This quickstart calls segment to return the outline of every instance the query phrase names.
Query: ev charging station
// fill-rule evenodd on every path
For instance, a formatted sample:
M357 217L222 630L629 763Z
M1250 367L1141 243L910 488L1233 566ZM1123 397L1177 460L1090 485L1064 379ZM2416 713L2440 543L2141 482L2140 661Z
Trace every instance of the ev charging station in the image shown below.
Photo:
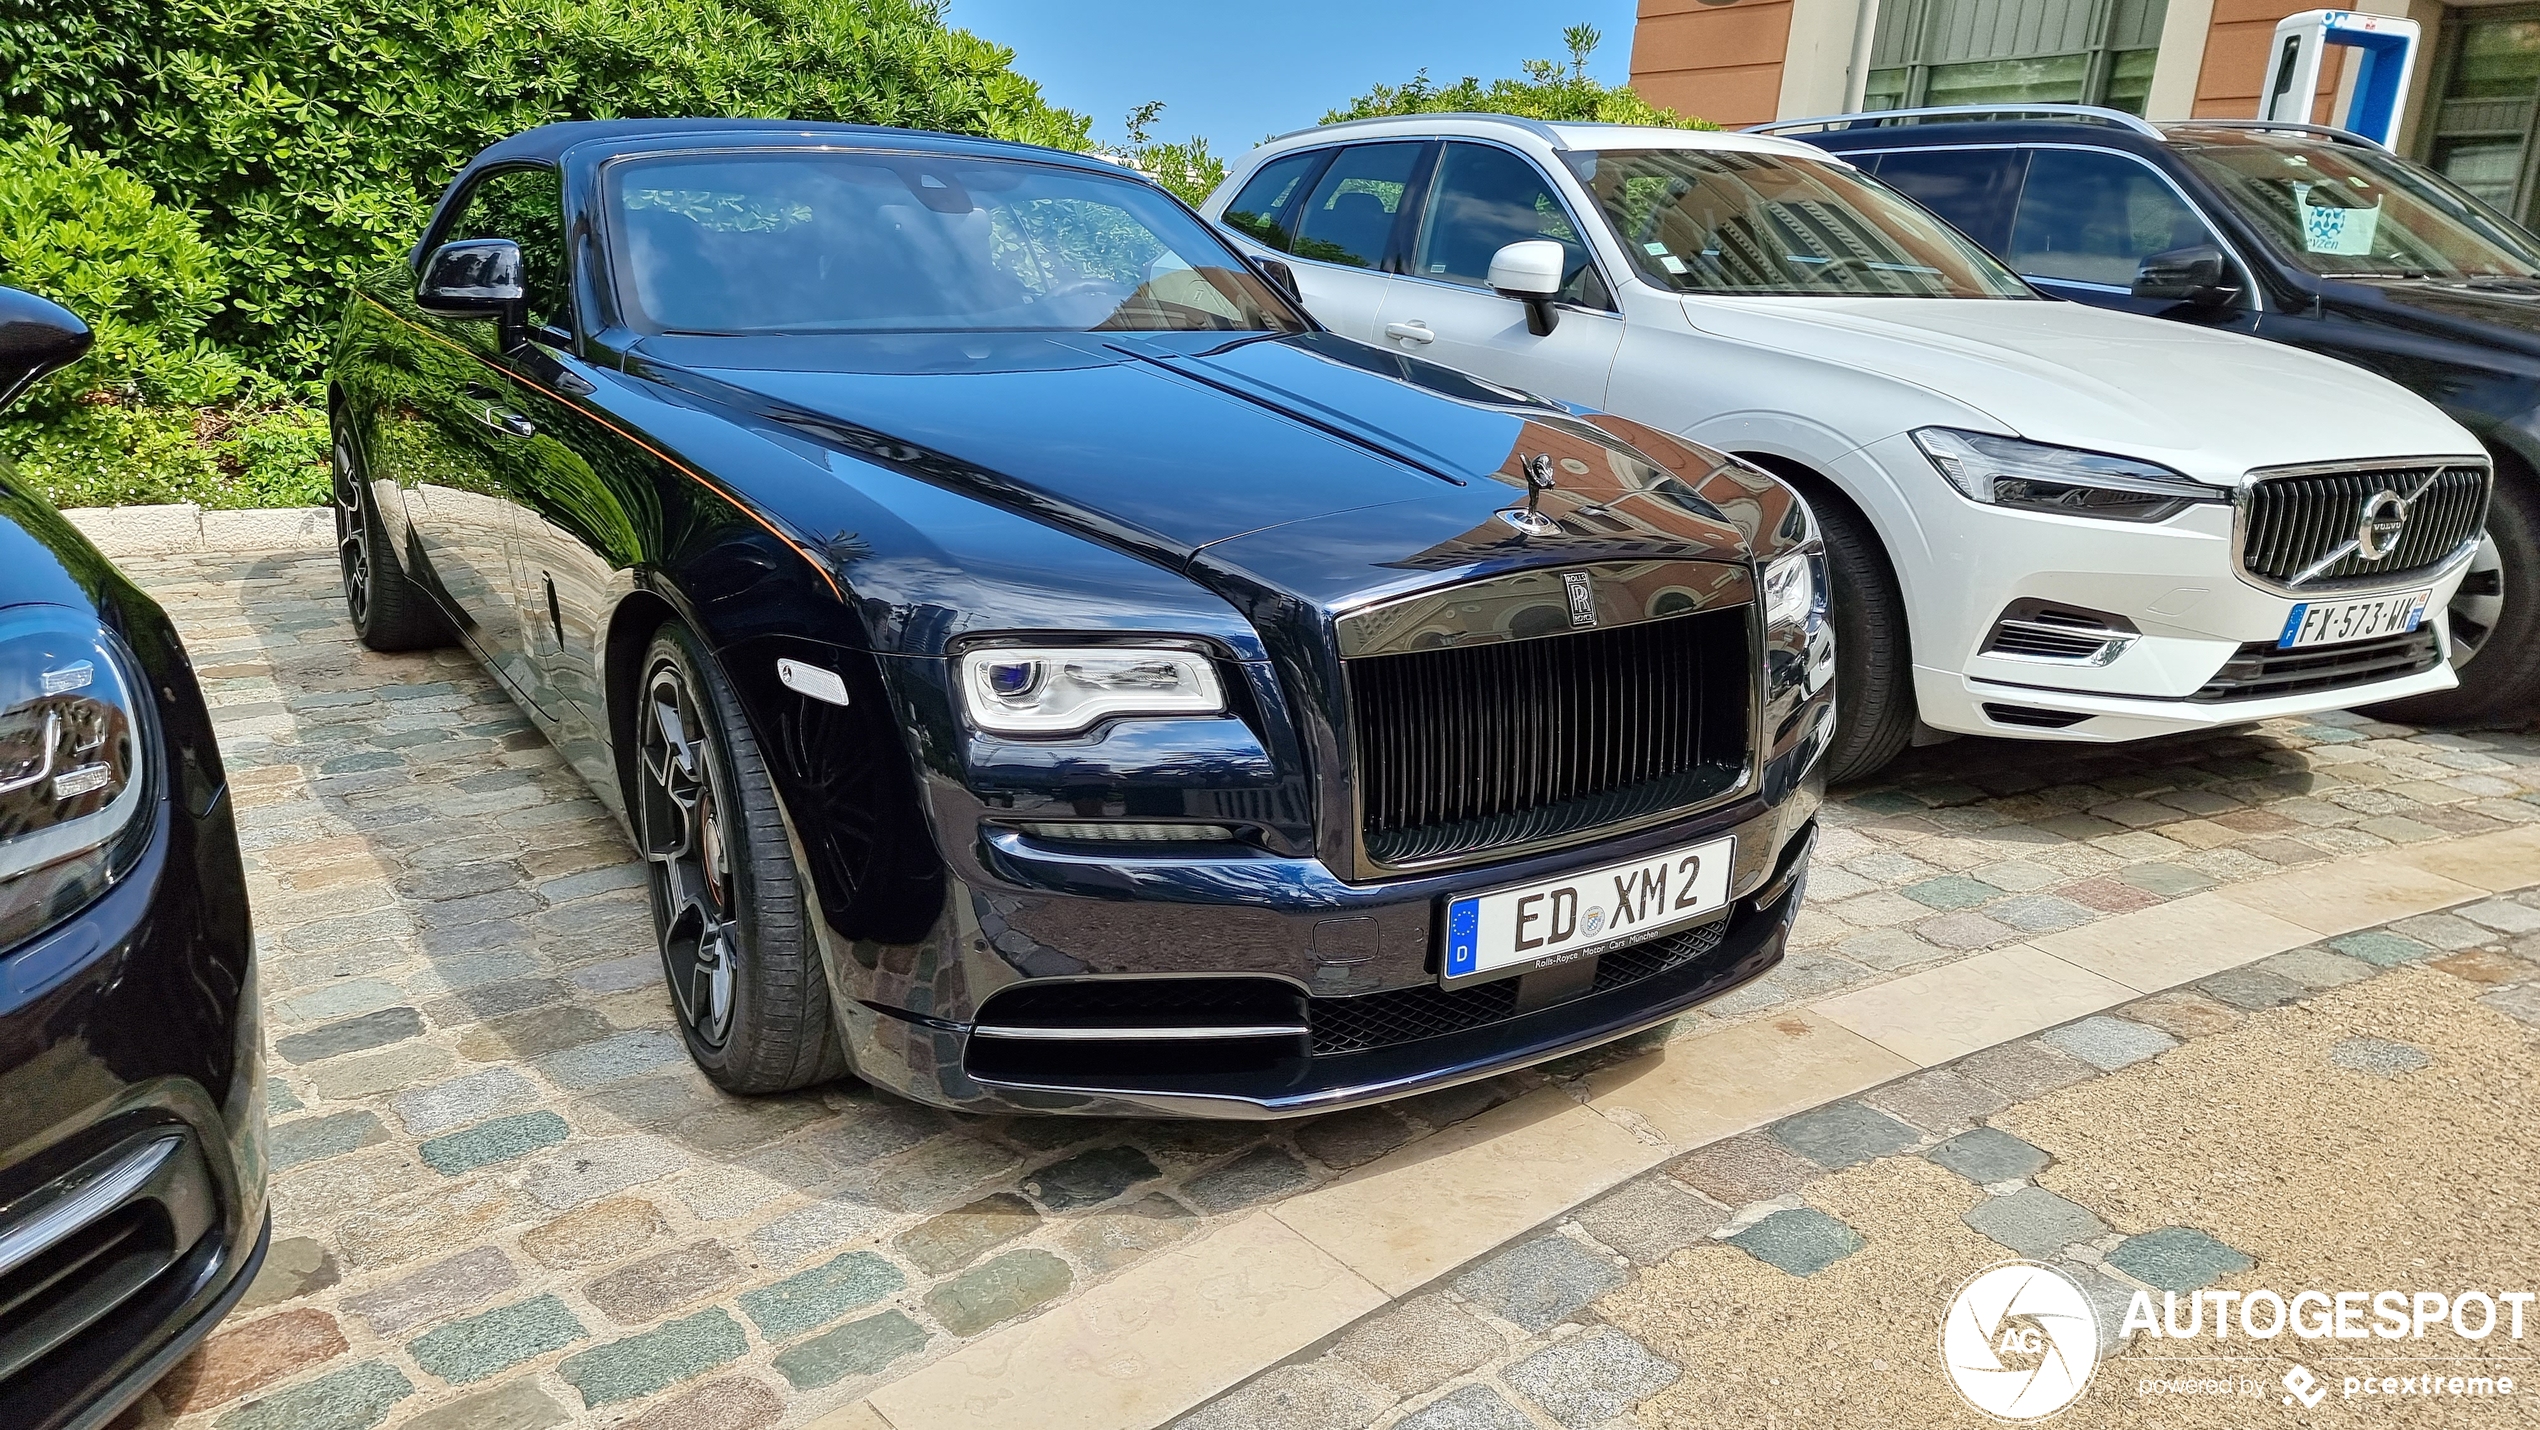
M2333 123L2387 146L2395 140L2421 30L2412 19L2344 10L2313 10L2288 16L2276 26L2258 119L2310 123L2323 67L2332 47L2349 47L2359 51L2361 64L2346 114Z

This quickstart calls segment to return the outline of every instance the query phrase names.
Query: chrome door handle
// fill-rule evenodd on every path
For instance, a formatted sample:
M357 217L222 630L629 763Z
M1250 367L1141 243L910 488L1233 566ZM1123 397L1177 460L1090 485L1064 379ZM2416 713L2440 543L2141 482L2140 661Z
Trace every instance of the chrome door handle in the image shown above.
M1436 335L1423 321L1413 320L1408 322L1388 323L1384 329L1386 336L1407 342L1424 345L1434 341Z
M476 420L486 426L513 436L528 438L536 433L535 423L522 414L488 403L477 408L473 414Z

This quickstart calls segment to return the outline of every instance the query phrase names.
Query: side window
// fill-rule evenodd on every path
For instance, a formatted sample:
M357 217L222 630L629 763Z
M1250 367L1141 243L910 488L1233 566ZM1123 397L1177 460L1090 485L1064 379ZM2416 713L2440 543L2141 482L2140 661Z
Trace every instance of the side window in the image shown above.
M1311 191L1296 218L1292 253L1299 258L1371 269L1382 267L1389 241L1424 145L1417 142L1361 145L1343 149Z
M1262 167L1235 197L1222 216L1224 224L1265 245L1281 251L1291 250L1295 236L1293 209L1300 190L1332 156L1331 150L1314 150L1277 159Z
M2021 150L1910 150L1891 152L1880 157L1875 176L1941 216L1997 256L2008 251L2017 196L2029 156Z
M527 322L531 328L569 326L570 317L563 236L560 177L550 169L505 169L479 179L464 200L460 214L438 241L490 238L512 239L521 250L527 299Z
M1605 294L1596 277L1588 247L1548 179L1528 159L1488 145L1452 143L1446 145L1430 194L1413 257L1412 273L1475 287L1484 286L1492 257L1507 244L1535 240L1557 241L1565 252L1563 299L1603 306Z
M2043 149L2034 151L2005 258L2023 276L2122 287L2129 286L2143 257L2216 239L2158 172L2130 157L2102 151Z

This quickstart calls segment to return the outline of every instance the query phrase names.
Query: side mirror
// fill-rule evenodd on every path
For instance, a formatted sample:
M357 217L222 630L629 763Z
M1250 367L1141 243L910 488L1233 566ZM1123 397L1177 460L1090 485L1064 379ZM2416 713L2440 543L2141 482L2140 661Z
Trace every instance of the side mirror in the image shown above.
M2131 289L2136 298L2184 302L2200 307L2222 307L2238 299L2240 287L2227 281L2228 263L2221 251L2208 243L2152 254L2141 261Z
M1289 265L1280 260L1256 257L1249 260L1262 278L1294 302L1303 303L1302 294L1293 270Z
M472 239L445 243L429 254L414 296L418 307L427 314L450 319L492 318L502 323L501 346L506 352L524 337L526 293L521 255L517 243L506 239Z
M1507 244L1494 254L1487 272L1487 284L1502 295L1523 301L1527 307L1529 332L1538 337L1550 334L1558 319L1551 300L1562 288L1566 256L1561 244L1548 240L1530 240Z
M94 340L90 328L73 313L41 297L12 288L0 288L0 408L10 404L37 380L78 360L90 350Z

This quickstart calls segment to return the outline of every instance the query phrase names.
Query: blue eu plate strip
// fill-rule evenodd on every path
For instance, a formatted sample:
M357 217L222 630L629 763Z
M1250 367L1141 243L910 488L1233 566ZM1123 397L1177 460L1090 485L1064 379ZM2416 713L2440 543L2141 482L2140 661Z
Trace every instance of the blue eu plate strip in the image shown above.
M1445 962L1445 975L1451 977L1474 972L1477 966L1478 898L1456 900L1450 905L1448 921L1448 939Z
M2292 608L2278 643L2279 648L2291 648L2309 611L2309 602L2295 603Z

